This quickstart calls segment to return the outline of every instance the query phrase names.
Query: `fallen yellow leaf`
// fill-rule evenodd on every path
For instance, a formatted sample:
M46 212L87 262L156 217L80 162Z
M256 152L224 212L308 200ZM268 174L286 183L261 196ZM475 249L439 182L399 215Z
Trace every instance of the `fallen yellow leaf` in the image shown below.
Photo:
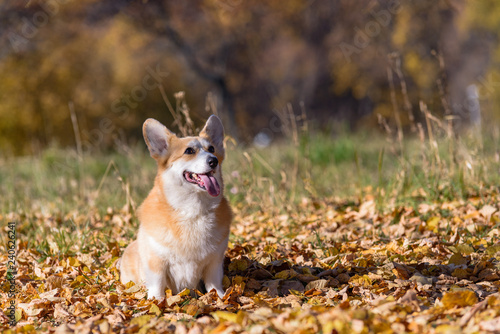
M478 299L476 295L473 291L467 290L463 290L461 291L449 292L444 295L441 302L446 309L450 309L456 307L462 307L471 306L477 303Z

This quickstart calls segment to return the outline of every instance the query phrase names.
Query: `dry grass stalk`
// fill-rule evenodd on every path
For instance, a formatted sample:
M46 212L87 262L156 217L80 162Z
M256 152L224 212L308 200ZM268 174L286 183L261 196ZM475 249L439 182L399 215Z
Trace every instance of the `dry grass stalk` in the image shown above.
M416 131L415 120L411 103L409 97L408 93L407 86L404 75L401 69L401 58L398 53L394 53L391 57L393 67L395 72L398 77L400 84L404 103L404 107L407 113L411 128L411 131L414 132Z
M395 88L393 71L388 65L387 70L387 74L389 82L390 88L390 92L391 100L393 107L394 116L396 123L397 129L397 133L398 141L401 151L403 151L403 142L404 136L403 134L402 123L398 106Z

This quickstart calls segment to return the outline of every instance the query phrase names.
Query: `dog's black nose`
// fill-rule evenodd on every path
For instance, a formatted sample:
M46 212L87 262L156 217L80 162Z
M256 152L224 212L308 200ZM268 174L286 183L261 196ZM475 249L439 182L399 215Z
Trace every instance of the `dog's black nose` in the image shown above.
M216 168L218 164L218 159L214 156L212 156L207 159L207 163L212 169Z

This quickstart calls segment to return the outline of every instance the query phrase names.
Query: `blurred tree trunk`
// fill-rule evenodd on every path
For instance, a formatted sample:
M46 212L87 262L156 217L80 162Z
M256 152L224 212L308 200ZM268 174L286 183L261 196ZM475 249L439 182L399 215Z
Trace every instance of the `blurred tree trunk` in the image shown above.
M146 5L136 3L132 6L127 7L126 13L132 17L137 19L136 21L142 28L155 35L165 38L174 45L183 57L192 71L194 72L201 78L208 81L212 86L216 88L221 99L221 115L226 123L226 132L234 138L238 139L238 128L236 120L234 105L234 94L231 92L227 82L227 77L224 64L213 64L207 59L210 57L203 57L203 51L197 50L195 45L191 45L187 40L172 24L172 15L168 1L149 1ZM225 49L231 49L231 45L225 45ZM196 10L196 4L193 4L193 10ZM232 43L227 40L222 43ZM216 70L221 67L224 70ZM140 6L139 11L137 6Z
M182 37L179 32L174 29L168 22L168 14L165 14L165 22L162 26L155 28L156 33L166 37L176 46L190 66L191 69L202 78L209 81L218 90L222 100L222 116L227 123L226 132L234 138L238 139L238 134L233 101L233 95L230 91L227 84L227 79L224 73L219 73L201 64L197 57L193 47L186 42Z

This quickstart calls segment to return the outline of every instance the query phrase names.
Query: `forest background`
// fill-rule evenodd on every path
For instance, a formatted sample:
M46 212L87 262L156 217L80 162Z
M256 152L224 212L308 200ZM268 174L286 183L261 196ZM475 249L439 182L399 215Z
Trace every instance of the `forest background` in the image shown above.
M421 101L434 116L448 120L458 132L469 125L496 124L500 118L500 50L498 42L500 30L500 3L490 0L467 1L461 0L299 1L276 1L214 0L182 2L164 1L73 1L69 0L29 1L3 1L0 5L0 150L2 156L33 154L50 145L76 147L73 114L79 128L82 151L95 152L142 141L140 127L145 118L154 116L169 126L174 120L166 105L166 99L176 96L178 106L189 107L195 126L201 125L208 115L215 112L222 116L229 134L241 143L257 142L264 145L283 136L289 114L306 115L314 129L333 135L340 131L393 130L393 134L418 133L418 124L426 125Z

